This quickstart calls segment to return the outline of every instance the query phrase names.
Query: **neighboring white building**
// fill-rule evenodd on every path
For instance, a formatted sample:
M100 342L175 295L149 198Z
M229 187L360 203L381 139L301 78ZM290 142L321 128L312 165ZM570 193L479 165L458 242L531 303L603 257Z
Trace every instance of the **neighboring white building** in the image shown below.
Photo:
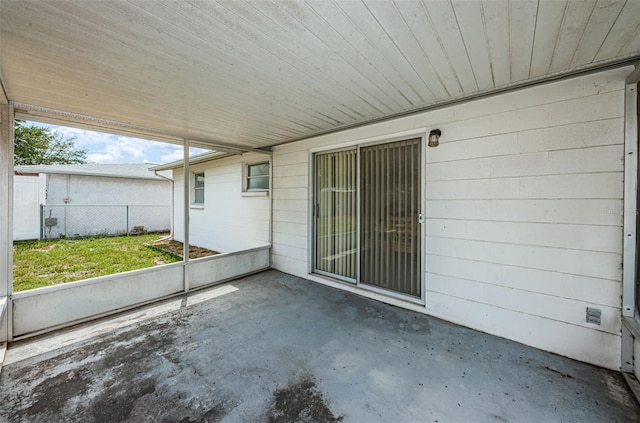
M248 153L236 155L214 152L192 157L189 163L189 174L191 190L189 194L190 229L189 238L190 244L222 252L231 252L263 246L270 242L270 154ZM174 183L174 222L183 222L183 199L184 183L183 160L150 168L157 171L172 170ZM184 226L178 223L174 227L174 239L182 242L184 238Z
M14 240L79 236L128 233L138 226L143 226L146 231L169 231L171 227L171 199L172 183L167 173L160 176L149 170L150 164L78 164L76 165L15 166L14 189Z

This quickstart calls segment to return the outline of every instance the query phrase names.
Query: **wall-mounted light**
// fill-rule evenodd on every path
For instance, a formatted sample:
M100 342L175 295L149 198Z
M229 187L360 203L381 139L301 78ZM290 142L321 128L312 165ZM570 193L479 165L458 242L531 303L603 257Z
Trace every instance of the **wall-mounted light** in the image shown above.
M428 146L431 147L437 147L439 144L439 139L441 135L441 131L438 129L433 129L435 130L431 130L429 135L428 142Z

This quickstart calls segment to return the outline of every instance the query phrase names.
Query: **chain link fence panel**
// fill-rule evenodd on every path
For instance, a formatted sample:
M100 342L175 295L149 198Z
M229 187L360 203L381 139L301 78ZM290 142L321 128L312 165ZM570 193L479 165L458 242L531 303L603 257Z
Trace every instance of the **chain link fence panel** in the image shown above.
M97 236L112 236L144 233L149 232L165 232L171 230L171 205L79 205L64 204L60 205L41 205L41 239L71 238Z

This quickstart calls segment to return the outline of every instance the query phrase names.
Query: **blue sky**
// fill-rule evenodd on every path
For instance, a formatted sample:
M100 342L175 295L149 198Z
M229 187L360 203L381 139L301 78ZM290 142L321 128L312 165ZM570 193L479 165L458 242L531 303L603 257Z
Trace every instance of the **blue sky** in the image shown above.
M160 164L182 159L183 155L183 150L182 146L159 142L80 129L33 122L27 122L27 124L49 128L64 138L76 137L74 142L76 147L87 150L87 162L91 163L106 164L140 163L149 163ZM207 150L191 148L190 155L203 153Z

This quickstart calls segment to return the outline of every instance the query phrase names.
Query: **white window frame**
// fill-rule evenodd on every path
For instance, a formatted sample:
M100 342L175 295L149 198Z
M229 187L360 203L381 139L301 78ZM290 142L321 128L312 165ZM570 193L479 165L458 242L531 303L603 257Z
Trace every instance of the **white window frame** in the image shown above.
M248 194L254 193L257 195L267 195L270 191L272 183L271 176L272 169L272 165L270 160L261 160L259 161L255 161L243 163L242 184L242 192ZM261 165L266 163L269 167L269 171L268 174L263 176L258 176L267 178L268 184L268 188L265 189L259 188L248 189L249 171L249 167L257 165Z
M197 208L204 207L205 201L206 175L204 171L196 171L190 173L191 200L190 205ZM201 189L203 193L203 202L196 202L196 191ZM196 181L198 175L202 175L204 181L202 187L196 187Z

